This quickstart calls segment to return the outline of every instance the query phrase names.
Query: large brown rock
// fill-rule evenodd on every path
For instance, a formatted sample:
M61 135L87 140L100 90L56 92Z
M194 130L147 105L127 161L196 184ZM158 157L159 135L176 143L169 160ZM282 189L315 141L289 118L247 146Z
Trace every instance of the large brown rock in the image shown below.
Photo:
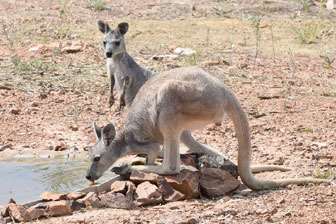
M71 206L71 205L70 201L63 200L61 201L53 201L49 202L47 206L46 211L49 216L57 216L68 215L72 213Z
M65 194L63 194L55 192L45 192L40 195L40 198L45 201L52 201L65 200L67 199L67 195Z
M119 193L107 192L109 193L102 194L100 195L101 203L102 203L104 207L109 208L128 209L137 209L137 207L133 201L133 200L120 193Z
M136 184L142 183L143 182L148 181L152 183L156 183L159 176L159 175L152 173L146 173L134 170L131 173L130 180Z
M114 193L124 193L122 194L126 193L127 187L127 181L116 181L112 183L111 186L111 192Z
M29 214L32 220L37 219L41 217L46 216L45 210L43 209L36 208L30 207L32 208L28 208L27 211Z
M175 189L179 191L184 194L187 198L197 198L199 195L199 176L197 171L192 170L185 168L183 168L177 175L173 176L169 176L165 177L165 180Z
M27 210L24 206L17 204L12 203L8 205L9 213L9 214L15 221L20 222L27 222L31 220L31 217Z
M158 204L163 202L162 195L158 187L148 181L147 181L138 185L134 197L136 200L136 204L139 205L145 205Z
M216 197L218 197L226 194L238 188L241 182L234 177L228 172L220 169L212 168L205 168L201 170L201 174L200 183L201 189L204 195L211 198Z
M164 201L169 202L177 201L182 200L186 198L186 196L180 192L176 190L163 178L161 179L159 179L157 183L158 187L160 190L163 196Z

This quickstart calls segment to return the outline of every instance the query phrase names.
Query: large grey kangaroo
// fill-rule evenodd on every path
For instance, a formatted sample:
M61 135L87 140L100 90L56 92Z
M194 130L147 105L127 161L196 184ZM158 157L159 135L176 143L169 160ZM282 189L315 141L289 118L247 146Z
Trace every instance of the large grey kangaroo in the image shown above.
M97 20L98 29L104 34L103 41L104 49L107 59L107 69L110 79L110 106L114 103L113 92L114 83L116 82L117 90L120 96L121 106L124 102L127 108L130 107L136 95L141 87L151 78L158 74L142 67L134 61L134 59L130 56L126 50L125 35L127 33L129 25L124 22L119 24L116 29L112 30L107 23L105 23L101 20ZM217 151L196 141L192 136L189 130L185 130L181 135L181 141L191 150L197 153L206 153L213 156L219 156L224 157L224 155ZM285 167L266 165L251 166L252 171L255 172L279 170L284 171L288 171L289 169Z
M183 141L185 131L202 128L209 124L220 122L226 113L233 122L238 138L238 172L244 184L252 190L260 190L281 187L291 184L322 183L332 183L328 180L309 178L295 178L268 180L259 179L252 175L250 164L251 156L251 142L249 125L247 117L232 91L218 80L203 70L197 67L188 67L169 70L148 80L137 93L127 115L125 124L120 132L116 133L114 125L110 123L102 129L94 125L95 132L98 140L92 150L86 178L92 181L97 179L119 158L129 154L144 153L148 154L148 165L132 166L132 169L166 175L177 174L180 170L180 161L179 150L180 140ZM203 147L189 148L195 152L215 155L220 153L204 144ZM160 144L164 145L164 157L162 165L155 165L154 161L160 151Z

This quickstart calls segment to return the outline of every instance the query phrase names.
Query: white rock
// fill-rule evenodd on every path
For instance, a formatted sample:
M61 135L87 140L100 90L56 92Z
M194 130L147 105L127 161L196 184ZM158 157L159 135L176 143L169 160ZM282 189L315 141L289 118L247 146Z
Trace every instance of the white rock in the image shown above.
M189 48L181 48L179 47L175 49L174 52L175 53L190 56L188 55L192 55L198 53L194 50Z
M334 9L335 1L336 0L328 0L328 2L326 3L326 7L329 11L330 10Z

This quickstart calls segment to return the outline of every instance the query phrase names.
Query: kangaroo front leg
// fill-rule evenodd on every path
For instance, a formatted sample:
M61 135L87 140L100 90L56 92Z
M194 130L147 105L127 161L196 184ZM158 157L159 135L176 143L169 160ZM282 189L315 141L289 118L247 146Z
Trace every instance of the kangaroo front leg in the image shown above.
M179 143L179 138L165 138L164 141L164 153L163 164L160 166L154 166L150 165L146 166L132 166L132 169L135 169L142 172L153 173L164 175L170 175L179 173L180 169L180 164Z
M121 90L120 101L119 110L123 109L121 108L125 106L126 106L125 97L126 91L128 87L129 83L129 77L125 77L122 82L122 86Z
M110 107L114 104L115 100L113 94L113 90L115 82L115 78L113 73L111 73L109 74L110 82L110 86L109 93L110 91L109 101L109 105Z

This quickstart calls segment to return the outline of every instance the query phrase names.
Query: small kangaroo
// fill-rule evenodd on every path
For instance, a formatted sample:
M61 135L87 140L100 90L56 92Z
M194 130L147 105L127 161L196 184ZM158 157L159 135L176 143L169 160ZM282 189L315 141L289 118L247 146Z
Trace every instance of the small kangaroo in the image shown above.
M98 28L104 35L103 39L103 43L105 54L107 58L107 71L110 81L110 88L109 105L112 106L115 100L114 101L113 91L115 82L116 84L117 91L120 97L120 106L130 106L135 96L140 88L147 80L156 75L156 73L146 69L137 64L133 58L129 55L126 49L125 41L124 37L128 30L129 24L124 22L119 24L116 29L112 30L107 23L105 23L101 20L97 21ZM127 88L123 88L125 79L128 79Z
M130 168L145 172L151 172L163 175L177 174L180 170L180 162L179 147L180 141L184 142L190 133L189 130L201 128L209 124L220 122L226 113L233 122L238 138L238 172L244 184L252 190L260 190L281 187L291 184L322 183L333 183L328 180L309 178L295 178L268 180L257 179L252 173L250 165L251 155L251 143L249 125L247 117L232 91L218 80L200 68L196 67L171 69L148 80L139 91L135 97L127 115L125 124L120 132L116 133L114 125L109 123L101 130L94 122L94 129L98 140L91 152L91 156L86 178L93 181L99 178L118 159L126 155L143 153L147 154L147 165L134 166ZM222 155L218 151L200 143L197 148L189 147L196 153L201 153L213 155ZM155 158L160 154L160 144L164 145L163 160L162 166L155 165Z

